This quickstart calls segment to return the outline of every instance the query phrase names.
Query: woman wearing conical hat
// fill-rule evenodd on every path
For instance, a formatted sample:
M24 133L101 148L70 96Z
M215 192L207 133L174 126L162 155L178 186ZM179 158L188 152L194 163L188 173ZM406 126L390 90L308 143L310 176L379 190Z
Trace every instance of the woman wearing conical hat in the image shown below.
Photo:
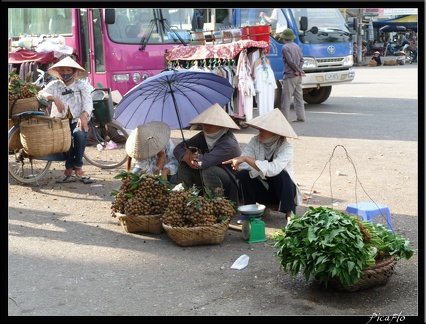
M232 165L233 169L238 171L237 176L242 195L239 200L247 204L254 204L258 203L266 205L278 205L280 212L284 213L288 222L292 213L296 214L296 206L302 201L300 200L301 194L294 177L293 160L293 146L287 141L287 137L298 138L296 134L287 120L277 107L273 110L246 122L246 124L258 130L259 134L252 137L248 144L245 146L241 155L225 161L224 164Z
M158 121L154 121L139 125L134 129L129 136L126 142L126 151L128 155L127 166L127 171L130 172L132 161L134 162L134 166L131 172L138 175L142 172L148 174L161 175L163 179L167 180L173 183L172 178L176 173L178 166L178 162L174 156L173 151L175 146L170 138L171 132L170 128L166 123Z
M69 118L73 141L70 149L67 153L67 159L65 163L65 181L74 174L78 177L83 177L83 156L87 142L88 123L93 109L93 103L91 95L91 87L88 83L80 80L88 76L88 72L70 57L67 56L49 68L48 73L57 79L48 83L46 87L40 92L40 96L46 100L52 102L51 117Z
M190 124L194 126L201 125L202 131L198 133L189 139L182 142L177 145L174 150L174 154L179 163L177 178L183 185L185 189L191 189L194 185L204 193L204 188L208 188L213 194L218 187L224 190L224 196L233 201L237 202L238 196L238 189L235 177L236 172L228 165L223 165L222 162L242 153L241 149L232 129L240 129L239 127L222 107L216 103L192 120Z

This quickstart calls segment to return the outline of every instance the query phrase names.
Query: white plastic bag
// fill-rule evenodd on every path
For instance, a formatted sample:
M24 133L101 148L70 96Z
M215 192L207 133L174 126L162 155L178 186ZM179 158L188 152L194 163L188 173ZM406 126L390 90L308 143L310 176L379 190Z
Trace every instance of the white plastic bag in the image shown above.
M244 268L248 265L249 258L246 254L242 255L235 261L231 267L231 269L235 269L240 270Z

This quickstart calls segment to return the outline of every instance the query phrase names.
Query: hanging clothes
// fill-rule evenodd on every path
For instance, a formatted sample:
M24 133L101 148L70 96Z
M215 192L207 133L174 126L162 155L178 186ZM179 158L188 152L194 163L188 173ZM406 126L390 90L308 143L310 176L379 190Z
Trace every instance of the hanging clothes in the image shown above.
M258 49L253 51L248 54L248 57L251 63L250 67L253 72L254 72L255 64L259 58L263 55L263 49ZM253 78L254 80L254 75Z
M224 73L224 77L226 77L232 86L234 80L235 72L233 68L233 66L231 66L231 60L228 60L228 63L225 62L222 67ZM234 101L232 98L225 107L226 112L231 116L235 115L234 114ZM234 91L235 93L235 89L234 87Z
M253 109L253 98L256 94L252 77L251 76L250 62L247 55L247 51L243 50L240 54L237 66L238 88L238 100L239 108L237 113L234 112L234 116L239 117L244 117L245 114L247 120L247 115L253 115L252 111Z
M190 70L204 70L198 65L198 61L194 61L193 64L189 69Z
M254 85L256 93L256 99L258 112L259 116L271 111L275 108L274 103L275 89L277 88L275 76L269 61L265 56L261 56L254 64L254 73L253 71L254 79Z

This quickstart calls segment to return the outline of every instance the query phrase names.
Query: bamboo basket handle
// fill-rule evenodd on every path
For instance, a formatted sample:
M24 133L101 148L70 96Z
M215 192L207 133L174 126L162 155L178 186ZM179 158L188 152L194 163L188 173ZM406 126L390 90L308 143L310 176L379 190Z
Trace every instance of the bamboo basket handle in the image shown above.
M61 118L46 116L34 116L33 118L41 120L49 121L53 121L53 122L57 123L61 122Z

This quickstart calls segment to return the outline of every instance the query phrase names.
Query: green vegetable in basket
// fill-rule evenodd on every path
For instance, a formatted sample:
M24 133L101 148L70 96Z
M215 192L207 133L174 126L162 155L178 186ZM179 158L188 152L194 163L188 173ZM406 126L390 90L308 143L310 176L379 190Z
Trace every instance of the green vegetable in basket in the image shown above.
M292 221L287 228L281 228L282 232L276 232L272 237L274 241L274 246L277 250L276 255L279 259L280 268L295 277L302 269L307 282L312 275L326 286L332 278L338 279L343 286L350 286L356 284L361 278L363 269L375 264L378 260L393 256L397 259L402 258L410 259L415 251L409 247L409 241L405 240L402 236L393 234L382 225L371 224L367 221L361 221L358 217L349 215L326 207L310 208L302 217L293 216Z

